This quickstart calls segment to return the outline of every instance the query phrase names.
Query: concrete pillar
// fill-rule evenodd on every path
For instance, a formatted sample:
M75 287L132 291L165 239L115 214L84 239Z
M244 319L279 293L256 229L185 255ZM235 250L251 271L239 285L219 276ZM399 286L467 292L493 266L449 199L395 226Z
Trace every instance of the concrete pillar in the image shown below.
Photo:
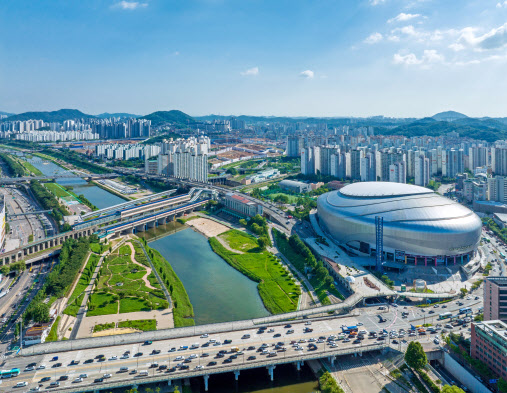
M203 375L205 387L205 391L208 391L208 385L209 375Z
M335 356L329 356L328 359L329 363L334 366L335 358Z
M353 353L355 354L352 356L357 357L357 353Z
M362 352L359 352L359 356L362 357Z
M168 386L171 386L172 384L172 380L168 380Z
M236 370L234 371L235 381L238 381L240 373L240 370Z
M273 365L269 365L271 366L267 366L267 368L271 381L275 380L274 379L274 369L277 367Z
M300 372L301 367L301 363L298 361L297 360L295 364L298 372L299 370Z

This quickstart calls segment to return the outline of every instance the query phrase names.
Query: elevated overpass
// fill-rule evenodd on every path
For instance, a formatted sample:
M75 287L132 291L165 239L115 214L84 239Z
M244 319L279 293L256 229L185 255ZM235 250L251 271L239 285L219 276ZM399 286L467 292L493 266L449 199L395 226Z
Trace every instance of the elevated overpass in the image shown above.
M64 375L71 375L68 381L64 381L54 390L64 392L71 392L108 389L164 381L170 384L175 380L191 377L204 377L206 390L210 375L231 372L239 379L242 370L254 368L267 368L267 376L274 380L276 365L293 363L298 369L304 361L324 358L333 363L338 356L354 354L360 356L366 352L387 350L390 342L366 339L358 343L337 341L335 346L325 341L318 342L319 337L340 334L343 321L340 317L332 317L312 321L312 332L304 332L308 322L302 321L292 322L292 333L282 324L261 325L268 327L274 331L259 332L258 325L224 333L220 332L217 325L229 326L234 323L216 324L115 336L93 338L46 343L22 349L21 356L8 359L2 368L7 369L16 367L22 370L28 363L44 364L46 369L20 373L18 377L3 381L2 387L8 387L20 381L27 381L29 389L47 375L53 381ZM176 366L183 361L177 357L193 358L186 370ZM81 373L87 373L89 377L78 385L71 380ZM92 382L106 373L112 374L110 378L99 384ZM138 370L136 374L123 373L119 372L120 366ZM235 346L242 351L237 357L227 362L223 361L234 353ZM257 351L262 345L275 355L268 356ZM58 356L58 362L62 363L62 367L50 367L56 362L50 362L54 356ZM107 354L104 361L91 361L87 359L96 359L98 354ZM316 343L316 347L311 349L306 341L312 338ZM130 351L129 358L119 359L126 350ZM230 342L214 345L212 340L218 341L231 340ZM224 358L216 356L219 351L227 352ZM281 342L284 349L276 348L275 344ZM289 341L300 342L298 346L291 345ZM107 360L113 356L118 356L116 360ZM188 349L177 350L186 345ZM153 340L153 345L144 343ZM151 367L152 363L157 363L157 367ZM154 354L153 349L161 350ZM73 361L80 361L73 365ZM130 341L133 336L136 340Z
M81 175L72 174L64 175L59 175L37 176L32 177L28 176L9 178L4 178L0 179L0 184L5 185L15 184L19 183L28 182L32 180L49 180L47 179L56 180L62 178L81 178L89 180L115 178L119 175L114 173L108 174L83 174Z

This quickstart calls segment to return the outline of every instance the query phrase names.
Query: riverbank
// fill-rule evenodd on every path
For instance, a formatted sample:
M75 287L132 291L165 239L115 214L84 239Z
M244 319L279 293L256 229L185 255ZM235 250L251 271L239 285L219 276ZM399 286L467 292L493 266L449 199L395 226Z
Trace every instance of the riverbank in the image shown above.
M214 252L230 265L250 279L258 283L257 288L260 296L267 310L272 314L277 314L296 311L301 293L301 289L281 264L278 258L259 246L256 238L238 230L233 229L223 233L217 237L211 237L208 240ZM223 242L227 243L228 247L224 246Z
M164 283L170 294L173 306L173 313L174 327L182 327L195 325L193 307L187 292L182 282L179 278L170 264L162 255L159 251L148 246L145 240L144 242L144 246L153 263L155 269L159 272Z
M99 183L95 181L91 180L90 183L91 184L100 188L126 201L130 201L134 199L132 197L132 199L126 196L119 193L114 190Z

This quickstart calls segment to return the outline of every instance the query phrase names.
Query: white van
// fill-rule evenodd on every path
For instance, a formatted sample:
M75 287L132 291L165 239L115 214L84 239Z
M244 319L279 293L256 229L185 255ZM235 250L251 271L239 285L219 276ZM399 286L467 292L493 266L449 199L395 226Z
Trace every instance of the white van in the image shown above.
M124 367L120 367L119 372L127 372L129 369L129 367L123 366Z
M141 376L148 376L148 371L144 370L143 370L141 371L140 371L138 375Z

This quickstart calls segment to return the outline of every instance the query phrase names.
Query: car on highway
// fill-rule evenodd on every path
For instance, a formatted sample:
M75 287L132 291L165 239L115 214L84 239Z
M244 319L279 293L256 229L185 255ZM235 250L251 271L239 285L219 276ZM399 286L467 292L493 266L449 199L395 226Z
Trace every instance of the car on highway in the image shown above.
M151 352L151 356L152 355L160 354L161 350L155 349Z
M217 365L217 362L215 361L210 361L208 364L208 366L213 366Z
M85 360L84 363L85 364L93 363L94 361L94 359L90 359L92 358Z
M71 366L76 365L77 365L81 362L78 360L72 360L70 364Z
M199 337L202 338L206 338L210 335L206 334L203 334Z
M102 378L107 379L112 377L112 374L108 373L107 373L102 376L104 377Z
M96 378L95 380L94 378L94 383L101 383L105 380L102 378Z
M143 353L141 352L139 352L135 354L134 353L134 357L139 357L143 356Z
M119 358L122 359L129 359L130 357L130 355L128 354L124 354Z
M62 366L62 363L55 363L55 365L54 363L52 367L54 368L57 368Z
M229 358L226 359L222 362L225 363L232 363L233 361L233 359Z
M146 341L145 341L143 345L151 345L152 343L152 341L150 340Z
M59 387L60 386L60 382L58 381L53 381L55 382L51 382L49 386L49 388Z
M14 386L17 387L23 387L27 386L28 383L25 381L21 381L23 382L19 382Z
M61 381L65 381L69 379L70 378L66 375L61 375L63 376L60 376L59 380Z
M33 387L28 391L32 392L36 392L40 391L40 386L35 386L37 387Z
M115 355L112 356L107 360L112 361L116 360L119 358Z
M27 366L24 371L27 372L34 371L35 369L35 367L31 366Z
M73 383L78 383L83 382L83 378L79 377L75 378L77 379L74 379Z
M88 374L84 373L82 374L80 374L79 377L82 378L87 378L88 376Z

